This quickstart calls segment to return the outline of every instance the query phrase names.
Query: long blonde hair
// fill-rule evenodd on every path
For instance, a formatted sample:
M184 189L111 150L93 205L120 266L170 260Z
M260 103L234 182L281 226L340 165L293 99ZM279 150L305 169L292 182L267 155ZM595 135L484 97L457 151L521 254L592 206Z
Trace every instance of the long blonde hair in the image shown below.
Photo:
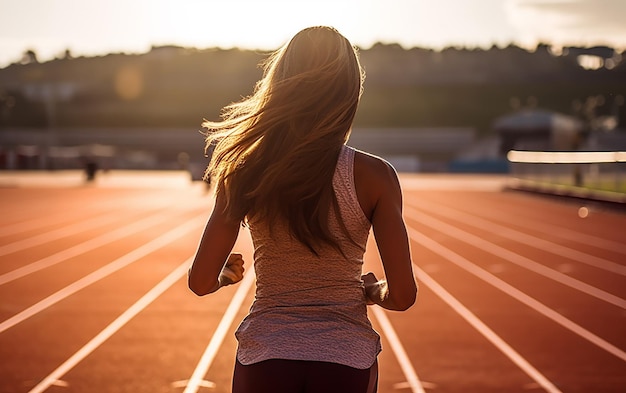
M336 237L329 231L328 221L330 210L338 208L332 187L332 179L341 146L347 141L363 88L364 72L359 62L357 49L334 28L321 26L304 29L295 35L290 42L270 55L262 64L264 71L263 77L256 85L253 95L224 108L221 122L206 121L202 124L207 130L206 149L215 148L204 178L212 177L216 185L216 193L225 197L225 212L231 220L242 221L253 219L266 220L270 225L280 219L286 220L292 235L315 252L324 243L337 247Z

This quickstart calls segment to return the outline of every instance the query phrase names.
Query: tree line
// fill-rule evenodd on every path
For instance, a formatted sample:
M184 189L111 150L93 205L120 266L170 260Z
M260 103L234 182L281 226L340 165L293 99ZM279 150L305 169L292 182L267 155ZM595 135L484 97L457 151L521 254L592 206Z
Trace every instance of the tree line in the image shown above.
M376 44L370 48L360 50L361 60L366 72L365 90L355 124L359 127L403 127L410 128L450 126L475 127L482 135L490 132L494 118L524 107L537 107L580 117L587 121L598 115L616 114L622 128L626 123L626 113L623 103L626 92L626 54L607 47L580 48L574 47L564 48L557 53L547 45L541 44L531 51L513 45L486 49L449 48L439 51L420 48L405 49L395 44ZM201 49L162 45L142 54L115 53L96 57L75 57L68 51L54 60L39 63L35 51L27 51L19 61L0 70L0 128L83 127L157 127L198 128L204 118L215 120L219 118L221 108L250 94L262 71L258 65L268 53L250 50L209 48Z

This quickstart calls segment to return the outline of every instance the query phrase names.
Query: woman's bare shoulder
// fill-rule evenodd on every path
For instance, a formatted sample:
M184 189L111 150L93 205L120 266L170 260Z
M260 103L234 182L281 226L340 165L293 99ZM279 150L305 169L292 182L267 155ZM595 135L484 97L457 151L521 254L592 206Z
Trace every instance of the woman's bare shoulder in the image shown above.
M357 195L360 204L367 217L372 221L373 213L380 200L391 194L395 194L399 188L398 179L395 171L392 165L382 158L362 151L356 150L354 166L354 178Z
M389 162L378 156L362 151L355 149L355 176L363 176L368 178L372 181L389 181L389 180L397 177L395 170Z

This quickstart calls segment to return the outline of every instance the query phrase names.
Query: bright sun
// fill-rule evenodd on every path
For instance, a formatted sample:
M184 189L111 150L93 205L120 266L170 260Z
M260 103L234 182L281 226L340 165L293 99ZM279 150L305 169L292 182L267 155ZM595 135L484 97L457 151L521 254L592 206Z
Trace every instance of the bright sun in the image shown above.
M356 1L335 2L322 0L318 3L307 3L299 4L295 2L274 0L268 1L231 0L229 1L193 2L193 11L177 2L170 2L169 6L155 7L150 18L150 36L152 43L165 44L175 42L190 46L203 47L211 46L215 42L219 42L221 47L230 47L241 46L249 48L274 49L288 41L290 37L303 28L314 25L330 25L354 33L357 24L353 21L360 11ZM246 11L237 13L237 9Z

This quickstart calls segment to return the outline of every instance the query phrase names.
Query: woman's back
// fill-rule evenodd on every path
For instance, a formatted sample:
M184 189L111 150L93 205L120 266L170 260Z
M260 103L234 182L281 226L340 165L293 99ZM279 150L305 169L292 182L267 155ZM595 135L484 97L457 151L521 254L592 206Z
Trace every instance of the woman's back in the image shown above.
M355 150L344 146L339 156L333 180L333 188L337 198L340 218L332 212L329 221L331 232L336 235L340 249L327 245L319 249L317 256L292 236L284 223L277 223L271 227L265 222L249 221L250 228L255 248L255 270L257 277L257 289L255 301L248 316L238 329L237 336L241 343L238 358L244 365L272 358L284 358L298 360L315 360L339 363L358 368L366 368L372 365L380 348L379 338L368 321L361 278L363 258L371 224L360 207L355 188L353 170Z

